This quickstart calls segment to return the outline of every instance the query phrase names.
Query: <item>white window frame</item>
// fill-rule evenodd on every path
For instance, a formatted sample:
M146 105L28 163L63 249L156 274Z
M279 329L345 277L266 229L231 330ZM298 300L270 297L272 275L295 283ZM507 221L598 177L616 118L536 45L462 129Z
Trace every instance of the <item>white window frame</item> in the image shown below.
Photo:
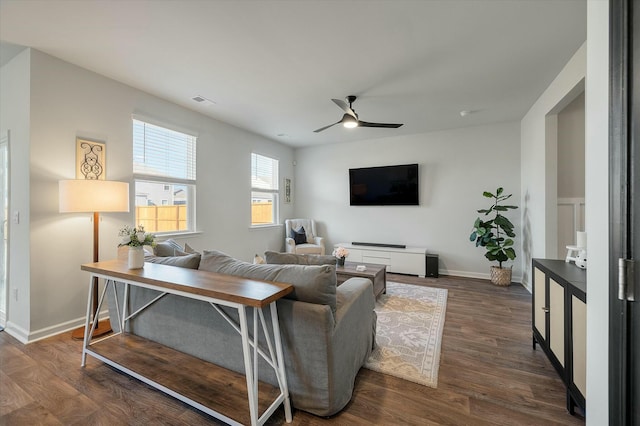
M136 189L136 184L145 182L162 185L185 185L187 194L187 230L154 231L153 233L157 235L172 235L187 234L197 232L196 219L196 193L197 181L195 177L196 173L197 161L196 149L197 143L197 135L192 132L181 129L143 117L132 115L132 131L136 121L149 125L166 129L186 135L195 138L193 158L193 179L185 179L172 177L164 175L154 175L135 172L135 152L134 155L134 171L133 175L134 181L134 192ZM132 133L132 147L134 144L134 136Z
M257 228L279 226L280 222L279 214L280 210L280 201L279 178L280 173L279 168L279 159L266 155L255 152L251 152L250 161L251 189L250 196L250 226L253 228ZM253 219L251 209L253 202L255 192L272 194L273 198L273 222L265 224L253 224ZM253 168L254 156L262 157L270 160L276 162L275 177L272 176L272 181L275 185L275 188L262 188L254 185L253 172Z

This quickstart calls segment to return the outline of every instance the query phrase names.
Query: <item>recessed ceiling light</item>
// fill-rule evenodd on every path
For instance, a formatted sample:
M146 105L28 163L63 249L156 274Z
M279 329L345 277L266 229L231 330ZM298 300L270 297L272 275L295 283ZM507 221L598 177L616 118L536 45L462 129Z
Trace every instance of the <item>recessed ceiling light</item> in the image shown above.
M463 111L459 111L461 112L459 113L461 117L465 117L472 113L472 111L468 110L461 110Z
M214 101L209 99L202 96L197 95L192 98L192 100L199 103L203 105L210 106L214 105L217 103Z

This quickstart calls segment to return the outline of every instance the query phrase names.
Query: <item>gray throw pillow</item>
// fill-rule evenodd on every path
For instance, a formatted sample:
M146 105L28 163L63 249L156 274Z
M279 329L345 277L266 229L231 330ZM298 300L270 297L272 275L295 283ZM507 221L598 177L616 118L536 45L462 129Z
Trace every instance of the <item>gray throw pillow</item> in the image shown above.
M181 256L169 256L165 257L155 256L149 256L145 257L145 261L148 262L167 265L180 267L192 269L198 269L200 262L202 256L198 253L193 254L189 254Z
M190 254L196 253L200 253L194 249L187 243L184 244L184 249L183 251Z
M163 257L170 256L175 256L175 251L177 250L182 251L182 247L177 242L172 239L167 240L162 242L157 243L154 249L154 255Z
M253 264L235 259L221 252L204 250L202 256L199 269L207 271L243 277L253 279L286 283L293 285L294 291L285 296L285 298L311 303L329 305L334 315L336 310L336 278L335 265L283 265Z
M267 264L291 264L314 265L335 265L337 260L334 256L326 255L301 254L289 253L283 253L271 251L265 251L265 259Z

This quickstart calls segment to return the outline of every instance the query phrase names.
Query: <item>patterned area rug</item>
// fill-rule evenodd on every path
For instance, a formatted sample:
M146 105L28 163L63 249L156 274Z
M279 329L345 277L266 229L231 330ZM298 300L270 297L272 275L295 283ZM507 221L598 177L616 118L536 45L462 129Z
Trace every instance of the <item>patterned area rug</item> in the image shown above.
M447 295L447 290L392 282L387 282L387 294L381 295L376 303L377 323L376 348L364 367L369 369L431 387L436 388L437 384L442 334L444 324Z

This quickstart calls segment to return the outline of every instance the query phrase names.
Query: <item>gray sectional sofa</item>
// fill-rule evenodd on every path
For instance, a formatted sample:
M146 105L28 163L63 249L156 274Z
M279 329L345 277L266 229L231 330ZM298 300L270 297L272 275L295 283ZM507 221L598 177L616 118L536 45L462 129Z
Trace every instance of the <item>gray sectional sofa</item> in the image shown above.
M341 410L351 399L356 375L369 356L375 341L376 317L374 310L375 302L369 279L353 278L336 288L335 266L307 263L322 263L322 259L307 257L289 259L289 264L268 264L256 265L240 261L217 251L205 251L201 254L193 253L181 258L148 257L146 261L192 267L197 263L198 269L250 278L291 283L295 290L277 303L283 346L283 351L291 400L294 407L321 416L330 416ZM208 303L169 295L128 323L128 331L237 372L244 373L240 336ZM131 288L130 293L130 312L152 300L158 292L141 288ZM272 369L261 359L259 380L278 386ZM114 295L111 291L109 304L112 325L117 332L118 323L114 305ZM233 309L223 308L228 315L237 320L237 312ZM271 262L286 263L283 259L272 253ZM265 310L265 319L270 322L270 316ZM252 323L252 313L250 309L248 321ZM123 291L118 290L118 296L122 297Z

